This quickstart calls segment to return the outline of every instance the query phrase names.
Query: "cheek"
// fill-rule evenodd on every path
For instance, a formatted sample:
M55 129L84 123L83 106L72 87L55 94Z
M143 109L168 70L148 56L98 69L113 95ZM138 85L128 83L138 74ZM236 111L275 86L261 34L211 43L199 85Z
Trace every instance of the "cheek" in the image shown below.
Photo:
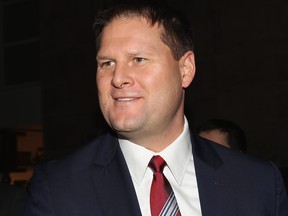
M106 80L102 79L97 79L97 84L98 98L99 104L102 111L102 112L106 112L104 111L107 110L108 103L109 97L109 92L110 86L107 82Z
M179 96L180 92L182 92L182 80L180 72L178 67L175 66L175 64L171 64L165 67L161 67L161 69L155 70L155 67L153 75L152 73L144 79L142 79L142 83L145 80L145 84L150 92L154 91L153 92L153 94L160 96L158 97L175 97ZM161 100L161 98L157 99Z
M104 76L98 75L96 77L96 82L98 93L99 95L103 95L107 94L107 90L108 92L111 86L110 83L111 85L111 80L108 76Z

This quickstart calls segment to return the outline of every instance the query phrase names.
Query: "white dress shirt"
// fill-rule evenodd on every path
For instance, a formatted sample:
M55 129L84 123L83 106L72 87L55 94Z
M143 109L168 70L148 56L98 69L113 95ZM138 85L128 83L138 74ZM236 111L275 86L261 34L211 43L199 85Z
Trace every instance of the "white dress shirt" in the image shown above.
M166 161L167 165L163 172L170 183L176 197L177 202L182 216L201 216L201 210L194 164L193 159L192 150L189 127L187 120L185 117L184 129L180 136L177 139L161 152L156 153L136 144L124 139L119 139L120 146L128 166L137 196L141 211L143 216L151 216L150 207L150 190L153 178L153 171L148 166L150 159L155 155L159 155Z

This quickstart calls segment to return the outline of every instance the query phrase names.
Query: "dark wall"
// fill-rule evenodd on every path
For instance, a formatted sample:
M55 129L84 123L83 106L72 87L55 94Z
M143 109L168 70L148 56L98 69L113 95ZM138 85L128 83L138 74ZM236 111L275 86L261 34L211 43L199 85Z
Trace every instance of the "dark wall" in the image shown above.
M288 166L288 150L287 139L288 101L287 97L288 87L288 48L288 14L284 11L288 9L287 1L282 0L278 1L241 1L237 0L231 1L212 1L206 1L202 14L195 19L196 25L196 57L198 51L198 73L189 98L192 122L196 124L204 119L215 117L225 118L236 122L244 129L248 138L248 153L272 160L283 166Z
M287 31L288 17L286 0L221 0L217 1L209 0L196 0L192 1L176 0L171 0L167 2L182 9L190 19L193 26L196 46L195 50L197 67L197 75L192 85L187 91L187 97L186 114L192 127L203 120L214 117L227 118L239 124L246 133L248 140L248 153L272 160L282 166L288 166L287 127L286 123L288 119L288 100L286 95L288 91L288 36ZM46 155L50 157L64 153L81 145L94 136L105 130L102 116L97 105L97 96L95 84L95 58L92 28L94 13L116 1L82 1L78 0L62 1L45 1L41 2L41 36L42 40L41 63L41 69L43 73L43 121Z
M43 122L45 150L47 157L51 157L65 153L84 143L89 138L91 133L94 134L95 128L99 128L99 111L97 107L97 97L95 83L95 55L92 28L93 19L96 5L94 1L58 1L43 1L40 9L42 12L41 23L42 21L41 36L42 40L41 67L43 75Z

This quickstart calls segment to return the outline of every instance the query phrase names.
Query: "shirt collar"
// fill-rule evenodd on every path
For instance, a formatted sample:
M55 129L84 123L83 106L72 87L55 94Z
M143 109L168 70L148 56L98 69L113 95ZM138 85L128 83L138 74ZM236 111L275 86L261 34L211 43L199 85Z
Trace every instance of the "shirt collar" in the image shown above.
M133 143L127 140L119 139L120 147L123 153L133 180L138 184L141 184L148 166L150 160L153 155L160 155L166 162L168 167L179 185L181 185L189 162L193 156L192 155L191 142L188 122L186 118L185 118L183 131L177 139L162 151L157 154L139 145Z

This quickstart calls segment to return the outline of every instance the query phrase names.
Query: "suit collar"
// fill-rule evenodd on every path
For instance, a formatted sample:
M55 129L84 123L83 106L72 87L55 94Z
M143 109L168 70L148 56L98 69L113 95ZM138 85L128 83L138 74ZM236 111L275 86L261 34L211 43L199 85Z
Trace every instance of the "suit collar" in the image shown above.
M120 149L118 141L116 136L112 134L108 134L101 138L100 142L97 147L95 159L90 171L91 175L91 180L95 193L100 204L103 215L107 216L122 215L131 215L140 216L141 213L137 198L126 162Z
M222 159L220 157L217 153L213 148L210 143L198 136L196 136L191 133L192 150L194 159L195 157L197 158L206 164L216 169L220 167L223 163Z
M97 146L96 153L95 157L93 162L98 165L101 166L105 167L109 165L114 158L118 150L119 146L118 140L116 134L112 133L107 133L99 138L99 145Z
M191 133L192 150L193 156L194 157L198 158L205 163L210 166L214 167L215 169L219 167L223 164L223 162L221 158L213 148L210 143L198 136L196 136ZM94 158L94 163L100 166L107 166L113 159L116 153L119 149L119 145L117 136L113 133L109 133L99 138L101 144L97 146L96 154Z

